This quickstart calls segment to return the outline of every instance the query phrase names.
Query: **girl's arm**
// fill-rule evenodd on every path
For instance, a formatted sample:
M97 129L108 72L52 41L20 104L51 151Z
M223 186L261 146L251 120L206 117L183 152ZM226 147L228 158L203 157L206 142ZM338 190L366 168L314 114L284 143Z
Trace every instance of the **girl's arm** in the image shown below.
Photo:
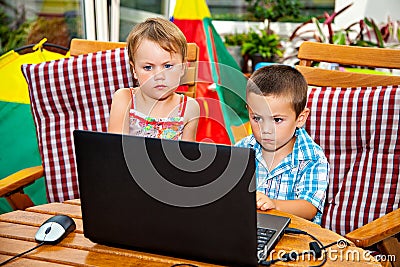
M186 110L185 113L185 119L186 123L184 127L181 140L190 141L196 141L196 136L198 124L200 113L200 109L199 105L195 99L188 97Z
M108 127L108 132L115 133L125 134L129 134L129 111L131 104L131 93L129 88L124 88L116 91L113 96L111 107L109 120Z

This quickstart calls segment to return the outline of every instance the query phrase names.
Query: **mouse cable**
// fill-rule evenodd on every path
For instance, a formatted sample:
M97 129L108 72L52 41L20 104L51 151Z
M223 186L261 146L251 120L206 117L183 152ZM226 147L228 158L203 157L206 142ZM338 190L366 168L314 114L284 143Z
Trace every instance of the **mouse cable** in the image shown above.
M336 241L326 246L324 246L320 240L311 234L305 231L303 231L299 229L293 228L289 228L285 229L285 233L294 234L301 234L310 236L315 241L309 243L310 250L303 254L311 254L317 259L321 257L323 251L326 252L322 255L324 256L321 263L317 265L311 266L309 267L320 267L324 265L326 263L327 259L327 251L323 250L338 243L340 241Z
M313 255L317 259L321 257L324 251L324 257L321 263L317 265L309 267L321 267L326 263L327 259L327 252L325 249L337 244L340 242L344 242L347 246L349 243L345 240L340 240L336 241L324 246L321 241L311 234L305 231L299 229L293 228L286 228L284 233L293 234L301 234L310 236L314 241L309 243L310 250L302 252L303 253L292 252L284 254L281 258L274 259L266 261L266 260L260 262L261 265L268 266L275 263L279 261L287 262L296 260L300 256L304 255L309 254Z
M12 257L5 261L0 263L0 266L2 266L10 262L15 259L24 255L27 253L28 253L40 247L46 243L44 242L42 242L40 243L34 247L24 252L18 254Z

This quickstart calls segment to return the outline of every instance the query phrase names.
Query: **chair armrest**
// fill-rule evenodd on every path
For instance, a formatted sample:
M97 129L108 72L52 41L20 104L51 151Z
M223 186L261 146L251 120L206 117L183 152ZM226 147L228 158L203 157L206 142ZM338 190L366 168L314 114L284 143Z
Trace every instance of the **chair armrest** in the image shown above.
M20 190L24 187L32 183L36 180L44 176L43 166L37 166L33 167L32 167L24 169L10 175L5 178L0 180L0 197L3 197Z
M400 232L400 209L397 209L353 231L344 236L353 242L359 247L368 247L383 240L392 236Z

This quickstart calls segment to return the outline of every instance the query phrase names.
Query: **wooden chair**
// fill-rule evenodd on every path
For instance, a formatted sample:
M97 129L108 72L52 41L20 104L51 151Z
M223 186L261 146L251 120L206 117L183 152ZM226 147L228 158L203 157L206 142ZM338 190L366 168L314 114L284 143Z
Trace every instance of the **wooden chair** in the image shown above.
M93 106L93 102L105 101L98 104L95 109L100 110L100 115L96 114L98 122L92 122L98 125L90 125L90 121L81 127L85 129L92 130L105 131L106 121L108 110L110 104L112 91L107 87L115 87L115 89L130 86L131 80L127 78L130 74L129 63L122 49L111 56L119 56L123 67L119 66L117 71L115 66L105 71L101 69L96 69L96 64L104 64L106 57L109 65L115 63L113 59L109 59L111 52L107 54L112 49L123 48L127 45L122 42L111 42L93 41L78 39L73 39L71 43L70 52L71 56L83 55L85 57L80 57L70 58L69 64L67 61L58 61L55 63L45 63L44 69L55 68L57 73L60 69L64 71L71 64L75 64L73 70L67 70L74 74L81 75L81 83L84 79L87 84L88 72L93 72L93 75L111 75L111 81L104 81L108 84L102 86L103 88L98 90L97 83L94 85L86 84L78 86L78 82L69 89L82 86L83 90L89 91L92 90L93 99L83 100ZM0 197L5 197L13 209L24 209L34 205L31 199L23 192L25 187L41 177L46 176L46 172L43 166L35 166L17 172L0 180ZM189 64L188 68L182 80L182 84L188 88L188 89L182 93L195 98L198 55L198 46L192 42L188 46L188 53L187 57ZM32 108L36 124L40 124L42 119L40 113L36 114L37 109L31 101ZM59 91L59 78L56 72L55 79L58 81L53 81L56 86L48 91ZM96 62L90 65L90 71L86 69L77 69L77 66L87 64L91 61ZM30 90L36 86L48 86L48 75L43 80L45 85L39 84L34 85L30 84ZM26 67L30 67L33 71L40 72L34 65ZM73 147L68 147L69 154L73 154ZM105 50L105 53L87 54ZM73 159L68 155L72 165L75 164ZM38 133L38 140L45 138ZM100 90L103 95L96 97ZM75 113L74 107L68 112ZM71 136L68 135L64 138L71 140ZM43 151L42 144L39 141L39 146ZM79 122L82 118L79 117L75 119ZM48 199L49 197L49 188L47 187ZM58 201L50 198L49 201ZM68 74L63 78L68 79ZM71 196L77 196L76 192ZM77 191L76 185L73 190ZM102 67L107 68L107 64ZM95 59L97 56L102 58ZM86 89L92 86L92 89ZM67 199L58 199L61 201ZM104 83L103 79L99 80ZM37 82L32 80L31 83ZM71 131L68 132L72 135Z
M337 63L341 66L360 67L376 67L392 69L400 69L400 50L390 49L343 46L310 42L304 42L300 47L298 55L300 62L297 68L305 77L310 87L308 104L311 110L306 126L307 131L324 150L331 164L330 181L322 222L322 226L337 232L363 248L374 246L384 255L394 255L398 261L381 261L385 265L399 266L400 248L398 237L400 230L400 211L399 207L400 185L400 143L398 139L400 114L400 76L376 74L367 74L347 71L327 70L313 67L314 63L323 62ZM380 151L380 145L385 147Z
M308 85L338 87L373 86L400 85L400 76L356 73L347 71L326 70L312 67L312 63L324 62L337 63L343 66L369 67L376 68L400 69L400 51L396 49L371 48L351 46L326 44L306 41L302 44L298 52L299 64L296 68L306 77Z

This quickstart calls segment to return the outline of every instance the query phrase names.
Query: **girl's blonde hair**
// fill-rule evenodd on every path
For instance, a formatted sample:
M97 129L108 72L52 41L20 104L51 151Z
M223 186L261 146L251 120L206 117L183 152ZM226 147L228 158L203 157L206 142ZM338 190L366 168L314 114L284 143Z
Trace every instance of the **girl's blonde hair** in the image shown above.
M136 25L134 27L127 38L128 55L131 63L135 62L134 61L134 56L139 46L144 39L157 43L162 48L170 53L176 53L182 55L182 62L186 62L187 48L187 42L185 37L181 30L172 22L163 18L148 18L143 22Z

